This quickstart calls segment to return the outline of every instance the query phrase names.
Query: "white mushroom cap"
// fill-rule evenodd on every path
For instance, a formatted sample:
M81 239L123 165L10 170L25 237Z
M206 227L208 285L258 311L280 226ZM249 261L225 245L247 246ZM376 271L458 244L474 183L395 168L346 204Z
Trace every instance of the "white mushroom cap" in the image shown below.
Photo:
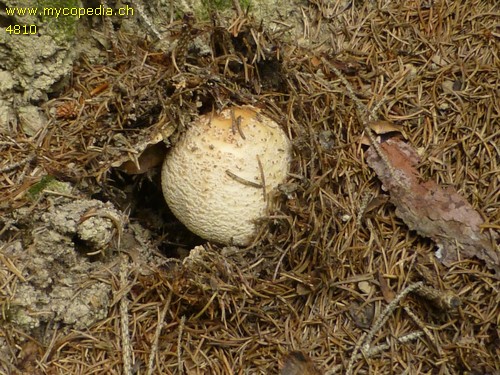
M218 115L210 113L202 116L190 126L166 157L162 171L162 189L167 203L174 214L189 230L203 238L219 243L246 246L255 238L258 227L255 222L267 214L268 194L286 179L291 159L291 145L286 135L276 122L260 114L258 109L248 106L225 109Z

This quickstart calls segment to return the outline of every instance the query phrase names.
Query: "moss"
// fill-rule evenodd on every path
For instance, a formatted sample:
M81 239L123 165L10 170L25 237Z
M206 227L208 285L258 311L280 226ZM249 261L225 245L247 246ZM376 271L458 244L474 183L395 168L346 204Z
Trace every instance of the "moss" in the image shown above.
M40 15L40 18L56 41L60 43L65 41L67 42L73 39L76 33L76 28L78 21L78 16L65 16L61 14L57 17L54 15ZM39 9L44 8L78 8L80 5L78 0L37 0L37 6Z
M42 178L38 183L37 183L30 187L28 191L28 196L33 199L37 198L40 193L53 181L56 179L52 176L48 175L43 177Z
M37 183L30 187L28 191L28 195L31 199L35 199L46 189L63 193L67 194L71 193L71 186L67 183L56 180L52 175L46 175Z
M213 11L224 11L232 8L233 4L233 0L201 0L204 10L205 15L209 15ZM244 10L251 6L251 0L239 0L240 6Z

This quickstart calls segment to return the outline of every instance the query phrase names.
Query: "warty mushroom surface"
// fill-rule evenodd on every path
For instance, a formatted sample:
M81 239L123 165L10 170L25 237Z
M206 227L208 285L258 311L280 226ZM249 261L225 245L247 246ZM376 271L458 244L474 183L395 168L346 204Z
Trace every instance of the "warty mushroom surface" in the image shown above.
M223 244L231 244L243 246L249 245L255 237L259 228L259 220L267 216L270 193L281 183L285 182L291 160L291 144L286 134L276 122L260 113L259 109L249 106L227 108L218 114L210 113L201 116L191 124L167 155L162 168L162 188L165 199L172 212L189 230L205 239Z

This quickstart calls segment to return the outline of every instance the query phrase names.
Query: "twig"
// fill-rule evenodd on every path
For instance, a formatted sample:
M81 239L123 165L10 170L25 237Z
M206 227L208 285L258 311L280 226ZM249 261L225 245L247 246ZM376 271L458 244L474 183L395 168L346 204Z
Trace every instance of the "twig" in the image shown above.
M362 225L361 224L362 218L365 212L369 201L372 196L370 193L365 193L362 197L360 205L358 211L357 215L356 224L358 227Z
M243 16L243 12L240 5L239 0L233 0L233 5L234 7L238 17L242 17Z
M177 349L178 371L180 375L184 374L184 368L182 358L182 337L186 319L187 318L183 315L180 322L179 329L177 347Z
M363 127L363 128L376 152L382 160L395 181L400 181L395 176L394 169L392 165L389 161L386 154L381 149L372 130L369 126L370 119L376 120L378 118L375 113L367 108L356 95L352 86L339 69L338 69L324 58L322 58L323 63L325 64L335 73L347 90L347 94L351 100L355 103L357 110L357 114L359 121ZM376 105L375 108L380 107Z
M402 80L406 77L409 72L409 70L407 67L402 73L392 79L385 85L384 94L373 107L369 109L368 117L368 121L377 121L378 117L377 113L381 106L387 101L389 93L396 87L400 84ZM392 84L392 88L388 86Z
M165 322L165 317L170 305L173 293L169 292L167 299L159 317L158 323L156 328L154 337L148 362L148 367L146 375L152 375L154 368L154 361L157 352L159 340L160 335Z
M284 258L288 252L289 247L287 250L283 250L279 248L278 249L282 251L282 253L278 261L274 271L272 281L275 282L279 271L279 269L282 263Z
M419 317L407 306L405 306L404 309L406 312L422 330L424 332L426 336L432 343L435 347L437 351L440 358L443 359L445 358L444 352L439 344L428 328L426 327L425 323L421 321ZM441 361L444 363L444 374L447 375L449 374L449 371L445 361Z
M360 347L363 353L368 352L370 348L370 344L373 339L375 335L387 321L390 315L397 307L400 301L404 298L410 293L423 285L423 282L418 282L410 285L406 288L391 301L382 312L373 325L368 334L363 334L356 344L347 367L346 375L351 375L353 367L360 349Z
M225 173L230 177L236 181L244 185L256 188L261 189L263 188L262 184L256 183L252 181L249 181L243 178L238 176L229 170L226 170Z
M103 218L107 219L113 223L116 229L117 236L116 247L118 251L120 251L121 245L121 240L123 233L123 227L124 223L122 217L120 217L118 213L113 212L109 210L97 210L92 208L90 209L82 215L78 223L80 224L92 217L96 217Z
M169 23L171 24L174 20L175 15L175 11L174 0L170 0L169 5Z
M358 354L359 351L362 345L365 341L368 335L365 331L358 340L353 350L353 353L351 354L351 358L348 364L346 372L346 375L350 375L352 371L352 369L357 358L363 356Z
M56 342L57 335L60 324L56 322L55 324L54 322L54 331L52 335L52 337L49 344L45 350L45 352L40 361L40 363L46 363L51 354Z
M330 63L324 58L322 58L323 63L328 66L328 68L332 70L337 76L345 87L347 91L347 96L355 103L359 117L367 119L368 115L368 111L367 108L356 95L352 86L342 73L334 65Z
M430 286L422 285L421 287L416 289L415 292L422 297L423 297L430 301L437 307L442 310L453 310L462 304L461 299L451 291L447 290L443 291L438 290Z
M418 316L407 306L403 307L406 312L422 330L430 341L431 341L436 348L440 356L443 357L443 353L441 348L437 342L432 334L426 326L424 322L422 322Z
M267 192L266 187L265 176L263 166L261 161L259 155L257 155L257 160L259 168L262 185L263 195L264 201L267 201Z
M0 168L0 173L2 173L10 171L19 167L25 164L29 163L36 158L36 154L32 153L23 159L19 161L5 166Z
M230 112L231 118L231 126L233 134L236 134L236 130L244 141L245 139L246 141L246 137L241 128L241 122L242 118L241 116L235 117L234 109L232 108Z
M367 123L365 124L364 125L364 129L369 139L372 146L375 150L377 154L382 160L394 181L400 181L398 180L400 179L396 178L395 171L386 154L382 150L380 147L379 143L377 141L373 132Z
M191 34L192 26L194 22L194 17L190 14L185 14L184 16L181 34L176 47L172 50L172 61L176 69L181 74L185 69L186 58L187 56L189 44L192 38Z
M362 357L371 358L391 348L389 344L382 344L374 347L371 347L367 352L362 354L358 354L359 359L360 358ZM425 334L424 333L423 331L415 331L406 335L396 339L397 343L403 344L416 340L416 339L421 337Z
M364 358L368 359L373 357L378 354L390 349L390 345L386 344L382 344L369 349L366 353L358 353L356 356L355 361L360 360L358 359ZM413 341L419 338L425 334L421 331L415 331L403 336L396 339L398 343L403 344ZM339 364L326 371L324 375L332 375L341 371L344 365Z
M124 293L120 300L119 310L120 310L121 327L122 345L122 349L123 371L124 375L132 375L132 368L131 363L132 353L132 349L130 341L129 322L128 302L127 293ZM125 254L121 256L120 271L120 289L125 290L127 282L128 264L128 258Z

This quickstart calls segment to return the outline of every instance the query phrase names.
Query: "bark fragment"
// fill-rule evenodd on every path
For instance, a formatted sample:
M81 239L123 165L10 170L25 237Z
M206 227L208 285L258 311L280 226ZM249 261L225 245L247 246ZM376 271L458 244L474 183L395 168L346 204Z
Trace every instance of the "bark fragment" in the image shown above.
M396 207L396 215L402 219L411 230L416 230L420 235L433 239L440 249L438 258L445 266L449 266L454 262L475 257L485 262L486 266L494 271L496 277L500 278L500 269L499 252L494 247L495 234L481 231L481 225L485 223L480 214L461 196L451 187L442 188L433 181L422 181L415 166L419 161L416 151L402 140L392 138L379 146L386 155L391 165L386 165L372 147L367 152L367 163L376 173L383 184L383 189L390 192L390 200Z

